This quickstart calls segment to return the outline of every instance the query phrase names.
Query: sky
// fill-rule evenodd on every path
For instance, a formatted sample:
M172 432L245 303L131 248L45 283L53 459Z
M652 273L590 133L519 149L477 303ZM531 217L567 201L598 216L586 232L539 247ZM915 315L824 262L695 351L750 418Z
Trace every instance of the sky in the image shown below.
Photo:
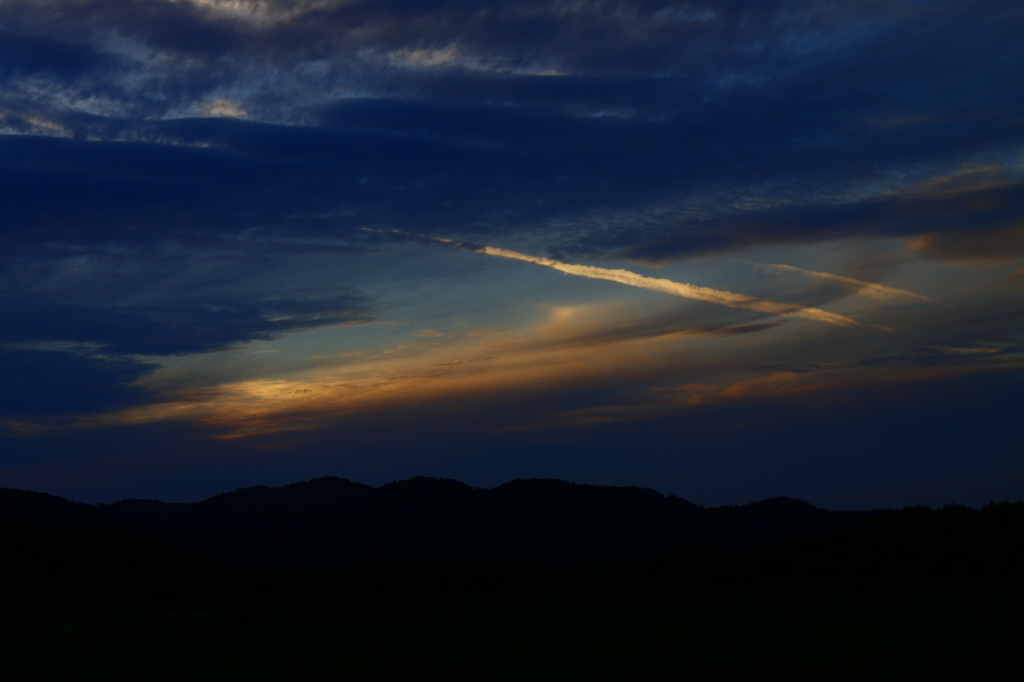
M376 485L417 475L450 477L481 487L531 477L649 487L705 505L739 504L783 494L835 509L1024 499L1024 48L1024 6L1017 0L505 0L1 0L0 5L0 485L38 490L92 503L135 497L190 501L244 485L277 485L329 474Z

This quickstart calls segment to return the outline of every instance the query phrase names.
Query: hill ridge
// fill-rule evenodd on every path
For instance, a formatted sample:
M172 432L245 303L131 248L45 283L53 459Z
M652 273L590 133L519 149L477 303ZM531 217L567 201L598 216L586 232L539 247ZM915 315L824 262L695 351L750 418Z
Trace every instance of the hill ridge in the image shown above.
M777 497L737 506L706 507L644 487L583 484L552 478L515 479L486 489L448 478L420 476L372 486L331 475L272 487L263 485L241 487L190 503L126 498L109 504L90 505L30 491L0 490L0 520L32 526L111 528L126 530L238 565L325 566L375 560L432 559L487 560L513 559L557 562L625 560L666 554L687 543L705 543L729 552L771 544L780 540L824 535L884 512L824 510L802 500Z

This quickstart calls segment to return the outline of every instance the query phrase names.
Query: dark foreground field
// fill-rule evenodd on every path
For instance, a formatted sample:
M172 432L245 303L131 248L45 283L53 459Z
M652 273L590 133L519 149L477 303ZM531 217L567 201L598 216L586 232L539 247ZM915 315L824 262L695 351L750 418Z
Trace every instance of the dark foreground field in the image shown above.
M554 591L520 589L499 594L403 595L400 603L382 597L345 606L191 611L147 611L39 616L30 632L5 627L2 654L7 679L110 677L128 679L242 678L283 679L293 676L353 679L521 680L525 679L894 680L1019 680L1024 666L1024 596L1017 581L952 581L839 584L777 583L749 586L600 586Z
M266 518L286 518L289 506L266 490L221 499L216 517L200 507L129 506L134 516L22 491L0 491L0 678L5 679L179 679L524 680L528 679L857 680L1020 680L1024 665L1024 504L910 509L838 517L793 500L708 511L630 491L577 489L570 505L560 488L494 503L478 496L454 508L449 495L418 494L394 502L407 511L382 520L365 513L370 498L327 514L334 492L315 504L303 493L304 515L268 525ZM609 520L630 518L656 521L630 538L628 525L611 526ZM505 539L473 540L483 522L503 529ZM351 518L358 510L377 524L374 537ZM318 549L315 543L346 543L336 547ZM543 502L545 514L526 514ZM667 543L675 550L650 551ZM447 504L443 517L430 514Z

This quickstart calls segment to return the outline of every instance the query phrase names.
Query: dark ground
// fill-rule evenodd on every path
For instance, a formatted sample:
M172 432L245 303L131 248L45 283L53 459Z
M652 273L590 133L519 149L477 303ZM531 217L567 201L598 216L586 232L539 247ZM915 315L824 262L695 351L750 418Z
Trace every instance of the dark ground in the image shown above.
M5 619L2 652L6 679L95 678L134 679L340 677L354 679L520 680L525 679L895 680L1018 680L1024 667L1024 596L1019 581L949 581L827 584L789 583L714 587L690 585L604 586L555 591L521 589L500 594L456 593L439 600L423 594L396 604L385 596L357 600L352 606L110 613L39 614L30 627Z
M439 547L455 547L450 528L436 530L449 544L424 544L425 558L352 559L351 552L309 552L313 534L278 546L283 531L260 538L247 502L245 543L237 540L222 557L205 551L213 534L194 542L186 525L114 525L101 509L21 492L0 491L0 585L0 659L3 679L236 679L342 678L356 680L690 679L706 680L1019 680L1024 664L1024 504L992 504L980 510L958 507L877 512L837 524L821 511L780 501L724 511L732 521L682 526L675 551L629 555L624 558L542 562L528 557L540 547L553 548L573 524L553 518L554 533L532 546L521 537L506 545L512 556L437 556ZM740 525L747 539L751 527L796 536L734 547ZM723 543L686 539L704 527L724 531ZM420 515L411 520L391 519L389 528L420 529L426 528ZM645 496L633 493L653 515L664 513ZM303 552L274 561L256 560L291 550ZM580 527L581 537L599 538L595 526ZM346 557L346 561L324 564L324 556ZM216 532L225 538L232 528L222 523ZM575 551L593 551L591 545L577 543Z

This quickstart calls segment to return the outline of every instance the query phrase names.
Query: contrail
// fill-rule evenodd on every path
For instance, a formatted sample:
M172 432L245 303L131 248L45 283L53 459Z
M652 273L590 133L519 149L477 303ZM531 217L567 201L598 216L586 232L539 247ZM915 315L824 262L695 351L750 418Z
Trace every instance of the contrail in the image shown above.
M877 300L891 300L899 296L906 296L935 303L934 299L912 292L875 283L867 282L844 276L829 273L814 271L783 264L763 264L750 262L751 264L767 272L775 274L792 273L800 273L818 279L833 281Z
M847 317L818 309L760 299L745 295L682 283L666 279L648 277L624 269L609 269L591 266L568 264L545 258L541 258L493 247L482 247L478 252L499 257L518 260L546 266L565 273L595 279L607 280L691 299L709 302L731 307L747 309L778 315L816 320L842 326L862 326L859 322Z
M647 277L631 271L620 269L610 269L592 266L568 264L548 258L542 258L494 247L472 245L448 239L437 238L394 230L389 231L429 241L444 244L492 256L522 261L545 266L568 274L595 279L607 280L690 299L704 301L735 308L748 309L775 315L815 320L845 327L865 326L851 318L819 309L784 303L774 302L745 295L677 282L666 279ZM368 231L383 232L387 231L364 228ZM894 331L887 328L878 327L887 331Z

